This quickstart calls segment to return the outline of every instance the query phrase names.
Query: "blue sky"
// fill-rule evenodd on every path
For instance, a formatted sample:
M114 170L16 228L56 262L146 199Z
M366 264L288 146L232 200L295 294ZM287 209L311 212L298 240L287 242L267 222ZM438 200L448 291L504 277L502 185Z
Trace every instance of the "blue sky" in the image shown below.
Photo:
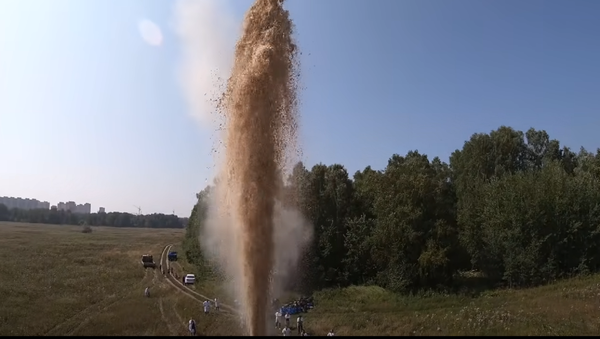
M484 1L400 0L289 0L287 6L296 24L298 42L303 52L302 139L306 163L310 166L318 162L344 164L351 174L369 164L381 170L393 153L405 154L411 148L445 160L475 132L487 132L504 124L523 130L533 127L545 130L569 147L595 149L600 145L600 92L600 19L600 2L573 0ZM183 88L181 78L185 47L176 30L175 1L141 0L116 1L98 0L1 0L0 5L0 144L2 148L0 167L0 195L31 197L56 203L62 201L90 202L94 211L101 205L110 210L137 212L135 205L142 207L142 213L161 212L187 216L195 200L194 194L210 181L212 166L210 127L196 119ZM229 21L239 25L251 0L201 0L221 8L217 23ZM142 39L137 25L141 19L150 19L161 28L164 39L161 46L151 46ZM219 52L207 42L200 49ZM197 29L189 34L192 39L203 31ZM234 36L239 32L233 29L227 36ZM222 42L233 46L234 39Z

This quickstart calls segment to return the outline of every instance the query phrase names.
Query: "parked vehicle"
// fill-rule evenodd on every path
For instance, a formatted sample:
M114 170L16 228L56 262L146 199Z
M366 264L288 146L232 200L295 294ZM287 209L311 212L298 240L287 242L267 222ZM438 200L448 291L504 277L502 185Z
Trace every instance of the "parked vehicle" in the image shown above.
M148 254L144 254L146 255L143 255L141 261L144 268L148 268L149 267L154 269L156 266L156 264L153 259L153 256Z
M195 282L195 275L193 274L186 274L183 279L183 284L186 285L193 285Z

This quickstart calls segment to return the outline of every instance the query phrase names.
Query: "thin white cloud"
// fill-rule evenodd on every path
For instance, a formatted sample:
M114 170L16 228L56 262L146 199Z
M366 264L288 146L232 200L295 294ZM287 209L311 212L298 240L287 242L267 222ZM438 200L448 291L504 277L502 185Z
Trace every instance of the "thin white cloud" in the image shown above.
M175 30L181 41L183 58L179 72L180 79L190 108L190 113L204 126L218 123L212 115L215 106L213 102L223 90L223 86L229 76L233 60L233 55L239 26L234 15L228 6L228 2L224 0L178 0L175 4Z

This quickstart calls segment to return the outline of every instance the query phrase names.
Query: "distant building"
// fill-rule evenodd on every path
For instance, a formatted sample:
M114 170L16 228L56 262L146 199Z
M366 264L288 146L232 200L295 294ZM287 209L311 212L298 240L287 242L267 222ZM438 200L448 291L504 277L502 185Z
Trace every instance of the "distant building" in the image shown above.
M40 201L36 199L23 198L17 197L0 197L0 203L6 206L10 209L16 208L25 210L38 209L42 209L47 210L51 209L51 204L47 201ZM52 209L60 211L71 211L72 213L91 214L91 204L87 203L79 205L72 201L66 203L60 202L56 205L52 205Z
M36 209L49 209L50 207L49 202L43 202L36 199L25 198L15 197L9 197L3 196L5 197L0 197L0 204L4 205L10 209L14 208L27 210Z
M99 207L98 213L106 213L105 210L105 208L103 207Z
M84 203L86 204L82 204L76 205L75 209L75 213L84 214L90 214L91 212L91 205L88 203Z

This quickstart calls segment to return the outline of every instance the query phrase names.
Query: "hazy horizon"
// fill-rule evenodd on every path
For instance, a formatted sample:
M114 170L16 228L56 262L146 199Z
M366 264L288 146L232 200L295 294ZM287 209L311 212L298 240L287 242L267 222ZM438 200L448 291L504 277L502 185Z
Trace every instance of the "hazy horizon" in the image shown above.
M68 201L91 204L93 213L103 206L108 211L136 213L139 205L144 214L162 213L188 217L196 198L195 194L212 182L214 127L206 99L219 93L217 77L226 78L243 16L252 0L148 1L5 0L0 3L0 144L4 146L0 171L0 196L30 198L55 204ZM600 145L600 136L594 131L599 122L600 52L595 33L600 31L600 3L579 0L431 1L289 0L287 6L296 24L298 42L302 52L301 133L305 165L342 163L351 175L367 166L383 169L391 155L416 149L430 157L438 156L444 161L472 135L507 125L524 131L530 127L546 130L554 138L577 151L581 145L594 152Z

